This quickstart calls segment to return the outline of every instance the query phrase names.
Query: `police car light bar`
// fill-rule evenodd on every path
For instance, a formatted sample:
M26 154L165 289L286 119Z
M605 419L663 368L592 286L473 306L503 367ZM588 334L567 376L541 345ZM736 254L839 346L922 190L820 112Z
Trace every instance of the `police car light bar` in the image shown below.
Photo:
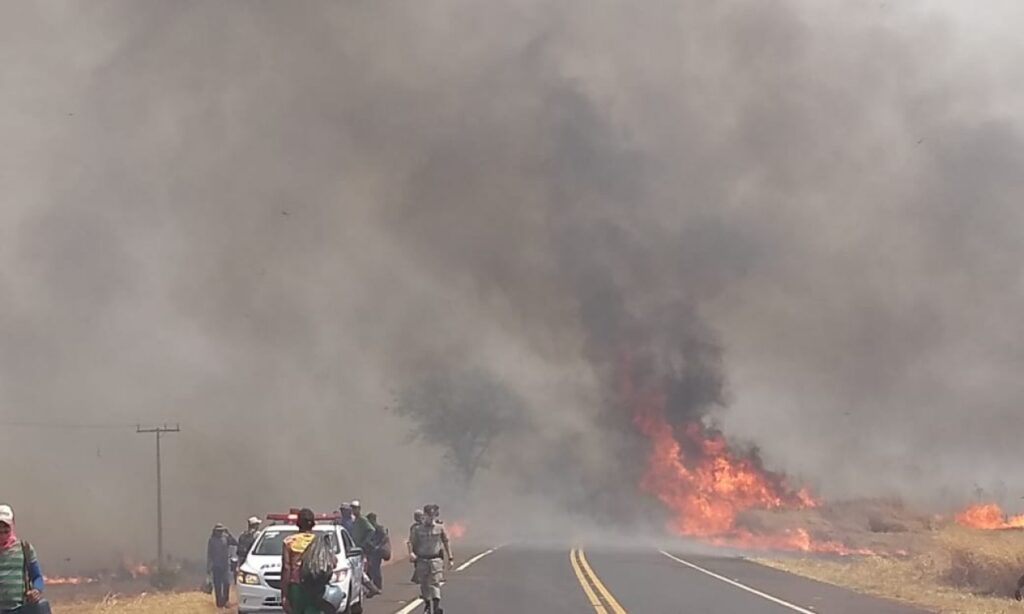
M267 514L266 519L270 521L285 522L289 522L293 523L297 521L299 510L295 509L286 514L277 513ZM340 512L335 512L333 513L314 513L314 521L340 521Z

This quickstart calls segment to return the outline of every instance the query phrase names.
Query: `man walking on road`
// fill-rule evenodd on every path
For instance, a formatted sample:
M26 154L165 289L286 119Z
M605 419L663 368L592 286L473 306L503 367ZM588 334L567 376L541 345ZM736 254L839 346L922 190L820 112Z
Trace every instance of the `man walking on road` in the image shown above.
M238 543L223 524L217 523L213 529L208 541L207 564L207 573L212 582L217 608L223 608L227 607L232 580L230 546L237 546Z
M431 614L443 614L440 604L444 567L444 559L447 558L448 568L453 568L454 560L448 536L442 524L435 522L439 515L439 506L431 504L424 507L423 522L413 530L411 537L412 558L416 565L416 572L419 577L422 598L425 604L425 612Z
M414 584L419 584L419 577L417 571L417 567L413 556L412 545L413 534L417 526L423 523L423 509L418 509L414 511L413 517L414 521L409 529L409 535L406 542L408 557L413 566L413 574L410 582Z

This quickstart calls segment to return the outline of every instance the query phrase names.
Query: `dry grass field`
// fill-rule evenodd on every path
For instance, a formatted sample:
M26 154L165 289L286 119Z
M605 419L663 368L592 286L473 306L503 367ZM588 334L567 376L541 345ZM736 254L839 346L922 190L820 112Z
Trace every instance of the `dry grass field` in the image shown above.
M198 592L188 592L186 593L145 593L131 596L109 595L102 598L92 598L64 603L54 602L54 610L66 614L212 614L225 611L216 609L211 596Z
M984 531L948 525L915 537L913 550L902 556L851 557L842 559L805 557L763 558L758 562L794 573L862 592L916 604L947 614L1004 614L1024 612L1024 607L1011 598L1018 577L1024 573L1024 532L1017 530Z

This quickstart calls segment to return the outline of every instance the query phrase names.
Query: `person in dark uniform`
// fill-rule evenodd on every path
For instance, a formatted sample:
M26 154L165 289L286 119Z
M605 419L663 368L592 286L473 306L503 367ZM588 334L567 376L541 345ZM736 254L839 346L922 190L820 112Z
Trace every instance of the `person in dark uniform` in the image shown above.
M239 567L244 562L255 541L260 529L261 520L258 517L255 516L248 518L246 531L239 535L237 539L238 543L236 553Z
M414 522L410 525L409 532L409 536L406 542L408 558L413 566L413 573L410 582L414 584L419 584L419 578L412 549L412 536L417 526L419 526L423 521L423 509L415 509L413 516Z
M378 593L382 591L383 586L382 577L382 563L391 558L391 546L390 537L386 528L378 522L377 513L369 513L366 518L374 526L374 531L368 539L366 552L367 566L367 573Z

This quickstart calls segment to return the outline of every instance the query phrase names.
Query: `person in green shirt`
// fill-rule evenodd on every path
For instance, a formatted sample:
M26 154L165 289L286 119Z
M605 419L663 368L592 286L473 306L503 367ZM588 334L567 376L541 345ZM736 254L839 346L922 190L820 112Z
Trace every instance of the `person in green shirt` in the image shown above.
M360 501L356 500L351 502L351 508L353 516L353 528L351 534L356 547L362 549L364 553L364 563L368 561L366 557L370 550L370 537L375 533L375 528L368 518L363 516ZM376 584L371 580L367 572L369 565L364 564L363 578L362 580L364 588L368 593L369 598L376 596L380 591Z
M14 513L9 505L0 505L0 613L15 612L24 605L39 603L42 599L44 581L42 572L34 550L30 544L19 539L15 534ZM26 570L29 583L26 586Z
M351 502L351 507L353 515L353 526L352 535L355 545L365 551L367 548L367 542L370 536L374 533L375 529L373 525L367 518L363 516L360 502L357 500Z

